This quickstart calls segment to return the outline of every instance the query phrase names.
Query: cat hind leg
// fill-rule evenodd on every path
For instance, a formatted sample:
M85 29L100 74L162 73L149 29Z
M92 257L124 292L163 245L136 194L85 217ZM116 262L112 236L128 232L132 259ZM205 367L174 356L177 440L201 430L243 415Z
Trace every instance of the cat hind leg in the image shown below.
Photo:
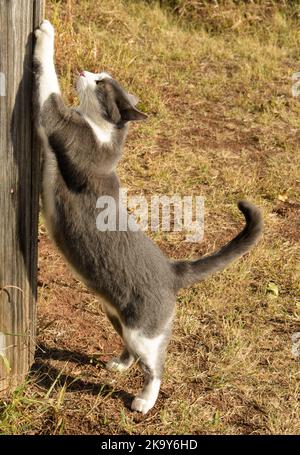
M125 348L121 354L120 356L112 358L106 365L106 368L111 371L119 371L119 372L127 370L132 364L134 360L134 358L132 354Z
M158 337L154 338L139 337L136 344L134 357L138 358L139 365L144 373L144 383L142 391L135 397L131 405L131 409L146 414L155 404L159 393L164 364L165 354L165 348L167 343L167 339L163 334Z

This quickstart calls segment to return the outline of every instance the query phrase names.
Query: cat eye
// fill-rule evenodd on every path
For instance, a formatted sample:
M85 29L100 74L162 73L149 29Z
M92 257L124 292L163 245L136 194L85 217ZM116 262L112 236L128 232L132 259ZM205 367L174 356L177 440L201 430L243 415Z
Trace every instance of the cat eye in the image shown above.
M101 81L102 80L95 80L96 85L98 85Z

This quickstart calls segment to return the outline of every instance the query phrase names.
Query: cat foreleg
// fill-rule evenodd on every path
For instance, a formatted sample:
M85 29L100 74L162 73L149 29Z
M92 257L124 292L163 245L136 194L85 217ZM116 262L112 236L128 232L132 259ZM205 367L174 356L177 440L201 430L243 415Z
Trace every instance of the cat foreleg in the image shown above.
M36 41L34 53L34 61L38 66L37 70L38 74L37 80L38 84L38 100L40 109L52 93L60 94L59 84L54 65L54 29L52 25L49 21L45 20L41 23L40 28L35 31Z

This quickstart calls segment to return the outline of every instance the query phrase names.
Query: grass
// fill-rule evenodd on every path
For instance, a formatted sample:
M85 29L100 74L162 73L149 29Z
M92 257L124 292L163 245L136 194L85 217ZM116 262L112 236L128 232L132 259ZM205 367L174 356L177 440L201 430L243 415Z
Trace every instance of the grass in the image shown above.
M223 273L180 293L174 330L167 360L165 376L158 404L148 416L138 416L127 409L125 391L134 393L141 383L141 375L136 369L119 376L106 372L101 362L120 349L120 345L95 300L67 270L41 229L39 323L37 362L28 381L0 403L0 434L44 433L53 434L91 433L128 434L296 434L300 432L299 391L299 365L291 355L291 334L300 330L299 258L299 99L291 97L291 75L298 70L298 53L300 42L299 19L300 7L297 2L234 3L229 1L216 3L184 1L158 3L137 1L106 0L90 2L47 1L47 16L56 27L56 61L62 87L67 103L76 102L76 95L72 87L75 70L108 71L141 100L140 107L150 116L147 123L132 125L119 171L122 185L128 187L131 193L197 195L205 196L205 238L201 244L186 243L179 234L153 233L152 237L170 257L178 258L193 257L210 251L227 241L242 225L235 203L242 196L258 204L265 214L265 235L258 247Z

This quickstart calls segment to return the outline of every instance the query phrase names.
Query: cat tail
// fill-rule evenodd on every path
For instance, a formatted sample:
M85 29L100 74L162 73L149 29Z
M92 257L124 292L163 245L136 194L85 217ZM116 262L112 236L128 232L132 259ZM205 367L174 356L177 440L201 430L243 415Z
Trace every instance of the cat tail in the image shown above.
M196 260L190 261L175 261L171 263L172 268L175 273L175 286L176 290L189 286L208 277L213 274L222 270L234 260L240 257L250 250L258 241L262 235L263 227L263 220L261 212L256 206L245 200L238 201L238 207L245 217L246 224L244 228L238 235L225 245L212 254Z

